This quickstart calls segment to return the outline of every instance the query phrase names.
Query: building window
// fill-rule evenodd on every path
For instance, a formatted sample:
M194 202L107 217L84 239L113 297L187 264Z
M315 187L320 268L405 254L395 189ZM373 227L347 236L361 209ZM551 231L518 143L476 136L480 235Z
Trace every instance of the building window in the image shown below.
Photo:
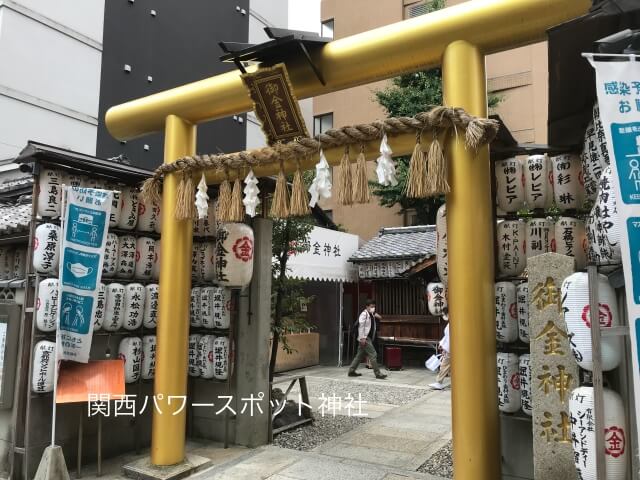
M404 10L404 19L414 18L423 15L430 13L438 9L440 3L436 0L422 0L416 2L410 3L405 5Z
M325 38L329 38L333 39L334 37L334 19L328 19L330 20L323 21L321 24L321 37Z
M318 116L314 116L314 129L313 134L314 136L327 131L333 128L333 113L326 113Z
M404 226L414 226L419 225L419 220L418 215L415 209L408 209L404 211Z

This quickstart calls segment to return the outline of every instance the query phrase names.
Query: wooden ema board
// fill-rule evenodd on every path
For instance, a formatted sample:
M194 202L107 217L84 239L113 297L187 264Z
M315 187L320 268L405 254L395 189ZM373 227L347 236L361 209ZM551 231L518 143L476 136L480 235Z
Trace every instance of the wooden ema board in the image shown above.
M59 373L57 390L56 403L69 403L88 402L90 396L108 395L109 399L122 398L125 394L124 365L123 360L104 360L92 361L88 363L62 362Z

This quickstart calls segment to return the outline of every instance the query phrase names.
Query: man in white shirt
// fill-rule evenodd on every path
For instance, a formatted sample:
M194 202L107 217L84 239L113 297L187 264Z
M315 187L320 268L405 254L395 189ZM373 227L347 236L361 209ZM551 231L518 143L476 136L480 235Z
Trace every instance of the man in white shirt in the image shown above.
M444 332L444 336L439 343L439 347L442 353L442 355L439 373L436 379L436 382L429 385L433 390L442 390L446 387L442 383L450 373L451 365L449 330L449 323L448 308L445 307L442 318L447 322Z
M375 302L367 299L364 311L360 314L358 322L358 350L354 359L349 368L348 376L354 377L361 376L356 370L365 355L369 358L376 377L378 379L384 379L388 376L381 373L377 361L377 354L373 345L375 338L377 329L376 320L381 318L375 311Z

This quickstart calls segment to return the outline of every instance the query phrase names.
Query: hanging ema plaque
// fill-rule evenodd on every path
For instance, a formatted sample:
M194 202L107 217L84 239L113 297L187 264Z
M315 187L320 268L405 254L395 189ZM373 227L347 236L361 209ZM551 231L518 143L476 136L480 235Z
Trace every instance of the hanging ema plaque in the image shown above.
M304 120L301 114L297 100L293 92L285 65L281 63L271 67L261 68L255 72L243 74L242 79L249 91L249 95L253 101L256 114L261 122L263 131L270 145L277 143L287 143L299 137L308 137Z

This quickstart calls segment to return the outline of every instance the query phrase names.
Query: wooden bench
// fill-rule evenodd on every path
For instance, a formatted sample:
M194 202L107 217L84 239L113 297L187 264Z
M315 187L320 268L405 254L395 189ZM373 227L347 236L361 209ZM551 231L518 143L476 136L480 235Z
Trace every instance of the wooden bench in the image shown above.
M381 347L380 356L380 363L384 365L384 347L388 345L410 348L427 348L436 350L439 342L443 335L444 325L440 317L435 316L405 315L385 315L378 323L378 331L377 338Z

